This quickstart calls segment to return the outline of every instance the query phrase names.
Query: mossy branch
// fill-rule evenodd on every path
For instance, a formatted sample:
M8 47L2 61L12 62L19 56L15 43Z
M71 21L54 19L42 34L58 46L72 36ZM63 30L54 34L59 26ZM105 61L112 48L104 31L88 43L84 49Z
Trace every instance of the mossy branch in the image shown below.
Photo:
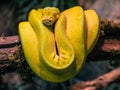
M107 59L115 60L120 59L120 36L119 38L120 34L120 24L116 24L111 21L106 20L102 20L100 26L100 31L101 31L99 39L96 45L90 54L88 55L87 60L88 61L92 61L96 60L94 61L101 60L109 60ZM8 67L10 67L14 65L15 68L17 69L18 66L20 66L21 62L25 61L25 60L23 52L20 41L19 36L12 36L8 37L4 36L1 36L0 39L0 68L3 72L3 68L4 69Z

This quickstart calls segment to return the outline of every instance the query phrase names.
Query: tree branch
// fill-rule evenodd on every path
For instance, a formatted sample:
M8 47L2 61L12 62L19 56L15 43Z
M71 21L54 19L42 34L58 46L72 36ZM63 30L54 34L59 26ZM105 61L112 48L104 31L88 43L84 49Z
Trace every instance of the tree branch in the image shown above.
M102 20L100 26L100 36L97 43L91 53L87 56L87 60L85 61L90 61L107 60L119 60L120 58L120 37L119 39L120 33L120 24L116 24L111 21L106 20ZM24 62L25 60L21 45L20 41L19 36L8 36L10 37L1 36L0 39L0 71L1 69L0 74L5 73L14 68L16 70L20 67L19 69L26 69L29 71L31 69L24 68L24 65L26 68L26 64L23 64L26 62ZM102 87L107 86L107 85L120 77L120 68L118 68L114 70L93 80L91 81L84 82L80 83L78 83L74 85L69 89L74 90L95 90ZM21 68L21 64L23 67Z
M8 37L2 36L0 38L0 63L2 63L2 61L10 61L14 60L12 61L16 60L18 60L16 59L20 56L19 53L20 55L19 51L20 47L17 47L20 45L20 41L18 36L12 36Z
M17 69L17 64L20 64L21 60L22 61L21 57L22 53L21 52L22 50L20 46L21 46L20 43L19 36L8 36L10 37L1 36L0 39L0 71L1 69L0 74L2 74L6 72L12 71L14 68ZM10 70L7 69L8 67L9 69Z
M76 84L70 87L70 90L98 90L99 89L107 86L114 81L119 78L120 78L120 67L118 68L117 68L113 70L112 71L100 76L99 77L95 79L90 81L82 82Z
M102 20L100 26L100 31L101 31L99 39L96 45L90 54L88 55L87 60L87 61L91 61L95 60L95 61L99 60L114 59L120 59L120 37L119 39L120 33L120 24L116 24L111 21L106 20ZM1 36L0 39L0 69L5 67L8 66L9 66L14 63L20 63L23 59L24 57L20 42L19 36L8 36L10 37Z
M111 21L106 20L102 20L100 25L100 29L101 31L99 39L95 47L92 51L88 56L87 61L95 60L95 61L99 60L112 59L120 59L120 54L119 56L120 50L120 37L119 39L120 33L120 24L116 24ZM16 63L20 62L21 58L24 58L19 56L23 56L21 52L22 52L22 50L20 42L19 36L8 36L10 37L1 36L0 39L0 68L4 67L4 64L8 64L9 67L9 63L14 62L18 62ZM94 59L93 57L94 54ZM105 57L106 56L108 57Z

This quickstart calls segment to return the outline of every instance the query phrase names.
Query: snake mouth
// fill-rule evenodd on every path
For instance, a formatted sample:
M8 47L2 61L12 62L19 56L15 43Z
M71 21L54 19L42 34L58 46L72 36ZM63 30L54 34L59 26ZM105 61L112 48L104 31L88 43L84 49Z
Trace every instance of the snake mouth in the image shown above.
M53 25L53 23L51 19L43 19L42 22L44 25L48 25L49 26Z

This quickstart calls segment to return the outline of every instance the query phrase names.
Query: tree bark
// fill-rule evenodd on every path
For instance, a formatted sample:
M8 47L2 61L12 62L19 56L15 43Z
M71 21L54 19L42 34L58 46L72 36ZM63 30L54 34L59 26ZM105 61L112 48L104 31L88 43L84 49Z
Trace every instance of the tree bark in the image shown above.
M112 71L100 76L99 77L95 79L90 81L82 82L76 84L70 87L70 90L98 90L100 88L108 86L109 84L119 78L120 78L120 67L118 68L117 68L113 70Z
M102 20L100 26L100 36L97 43L96 44L94 48L91 53L87 56L87 61L91 61L104 60L109 60L107 59L115 60L120 59L120 37L119 39L120 33L120 24L116 24L111 21L106 20ZM16 64L17 63L18 65L21 61L21 60L25 59L24 56L20 41L19 36L11 36L7 37L5 36L1 36L0 39L0 69L10 66L12 66L12 64Z
M100 26L100 35L98 41L95 46L93 50L91 52L87 57L87 58L86 62L90 61L107 60L120 60L120 36L120 24L116 24L111 21L106 20L102 20ZM5 37L7 36L1 36L0 39L0 71L1 69L0 74L6 73L12 70L23 69L27 69L30 74L32 72L29 72L30 68L18 68L22 66L27 65L25 64L24 63L25 59L23 51L21 45L20 40L18 35L16 36L11 36ZM78 83L70 87L70 90L97 90L99 88L107 86L107 85L120 77L120 68L118 68L97 78L93 80L80 83ZM108 77L110 78L105 78Z

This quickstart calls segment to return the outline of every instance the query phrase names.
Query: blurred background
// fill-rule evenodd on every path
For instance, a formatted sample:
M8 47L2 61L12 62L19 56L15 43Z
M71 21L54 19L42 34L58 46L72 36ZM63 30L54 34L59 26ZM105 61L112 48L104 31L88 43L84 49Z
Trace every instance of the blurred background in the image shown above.
M120 0L1 0L0 3L0 36L9 36L18 35L18 26L19 22L27 20L27 16L30 10L34 8L34 9L43 8L48 6L52 6L57 7L62 11L68 8L78 5L82 6L84 10L87 9L93 9L97 12L100 17L101 21L103 19L113 20L114 23L120 23ZM3 74L0 78L0 90L68 90L69 86L70 86L78 82L84 81L91 80L119 66L120 61L114 61L114 59L111 66L110 62L112 61L108 60L106 61L88 62L86 62L84 66L80 72L73 78L65 82L61 83L51 83L43 80L39 78L32 73L32 74L27 73L21 76L21 73L23 72L17 72L15 71ZM118 81L113 83L107 87L100 90L120 90L120 82L118 79Z

